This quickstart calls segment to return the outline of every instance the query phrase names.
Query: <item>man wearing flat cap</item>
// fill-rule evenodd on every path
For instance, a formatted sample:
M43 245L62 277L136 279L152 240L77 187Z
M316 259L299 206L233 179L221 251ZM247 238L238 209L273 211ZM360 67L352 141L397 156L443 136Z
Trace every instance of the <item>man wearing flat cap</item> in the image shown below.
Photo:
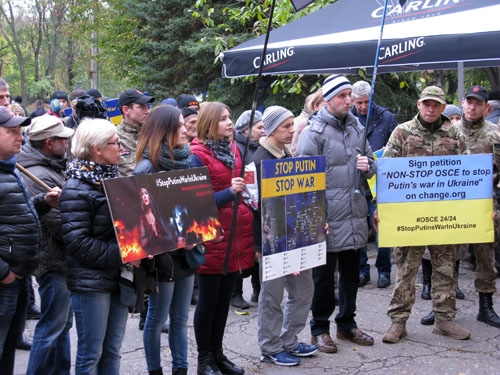
M121 141L123 150L121 154L121 159L119 165L120 176L130 176L135 168L136 162L136 155L137 143L139 132L149 115L149 104L155 100L155 97L148 96L136 89L130 89L123 92L120 96L118 102L118 106L123 116L121 123L117 127L117 133Z
M38 267L33 273L37 280L41 302L41 317L36 327L26 374L48 373L69 373L71 366L69 331L72 325L72 314L69 291L66 284L66 255L61 233L60 212L58 207L53 207L47 214L40 218L41 230L41 239L39 251L40 262ZM22 147L18 161L23 167L51 187L56 186L61 188L65 180L66 160L65 156L69 139L73 135L74 130L64 126L61 120L54 116L45 115L34 118L31 125L25 129L29 142ZM31 179L27 179L26 184L29 196L34 196L44 192L44 188ZM57 357L57 361L50 360Z
M472 154L492 153L494 157L494 186L493 186L495 194L499 193L500 150L500 133L497 125L485 119L485 114L488 108L488 91L482 86L475 85L468 89L462 101L463 114L460 122L455 125L465 134L467 144ZM500 318L494 310L493 305L493 294L496 294L496 280L497 274L494 266L495 262L494 257L494 243L481 243L473 245L476 259L475 278L475 288L479 295L479 311L477 316L477 320L500 329ZM499 214L497 210L497 220L494 220L494 225L497 230ZM498 211L497 204L495 206Z
M55 188L50 191L39 194L28 200L23 178L16 166L17 156L21 148L24 138L21 132L21 127L29 125L31 120L25 117L16 116L6 107L0 106L0 230L2 234L0 238L0 361L1 365L0 373L8 375L14 373L15 355L17 340L22 335L26 319L29 300L28 281L38 265L39 259L38 253L40 237L40 230L39 217L58 204L60 189Z

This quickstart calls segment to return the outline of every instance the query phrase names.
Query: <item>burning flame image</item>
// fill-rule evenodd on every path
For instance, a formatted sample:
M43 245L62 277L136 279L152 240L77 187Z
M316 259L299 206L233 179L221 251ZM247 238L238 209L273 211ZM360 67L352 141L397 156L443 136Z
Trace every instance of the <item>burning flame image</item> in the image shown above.
M123 261L125 263L132 260L144 258L148 255L144 250L139 243L138 227L136 226L131 230L127 230L124 225L123 221L118 220L114 222L115 229Z
M203 221L199 223L194 219L193 223L189 229L188 227L187 233L191 232L195 233L197 238L201 238L203 242L212 240L222 235L221 226L220 222L217 218L209 217L206 222Z

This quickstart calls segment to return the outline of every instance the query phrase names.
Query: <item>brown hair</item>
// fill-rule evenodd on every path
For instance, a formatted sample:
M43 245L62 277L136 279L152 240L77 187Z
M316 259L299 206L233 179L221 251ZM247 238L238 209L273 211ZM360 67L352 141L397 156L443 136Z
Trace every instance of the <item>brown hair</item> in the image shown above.
M319 88L313 95L313 97L310 103L311 111L311 113L316 111L317 109L316 108L322 104L320 103L326 103L326 102L323 96L322 88Z
M157 168L162 146L165 140L169 149L171 158L173 159L173 151L180 127L180 117L181 113L179 109L170 105L159 105L151 110L149 115L141 129L138 139L136 154L136 161L138 162L143 159L144 150L148 147L149 158L153 165Z
M230 110L228 106L220 102L205 102L201 107L199 112L197 121L196 126L198 134L198 140L203 143L208 140L217 141L217 131L220 120L224 109L228 110L229 114L231 114Z

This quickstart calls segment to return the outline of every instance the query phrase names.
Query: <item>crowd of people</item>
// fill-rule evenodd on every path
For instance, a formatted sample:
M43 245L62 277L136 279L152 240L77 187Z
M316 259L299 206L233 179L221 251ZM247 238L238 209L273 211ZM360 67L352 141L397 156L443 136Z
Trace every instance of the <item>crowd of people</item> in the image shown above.
M384 248L377 245L377 223L385 218L377 216L377 204L367 182L378 170L373 152L383 150L382 157L409 157L493 153L494 191L499 193L500 147L499 115L500 92L475 85L467 89L460 107L447 104L443 90L436 86L425 87L416 103L417 113L412 120L400 124L388 109L371 101L373 89L365 80L352 83L341 74L327 77L320 89L308 96L299 117L283 106L269 106L263 113L247 110L233 123L231 109L221 102L199 102L193 95L183 94L177 99L169 98L154 106L155 98L133 88L122 92L117 103L123 117L118 127L108 120L100 91L76 89L69 95L60 89L52 93L48 110L39 102L29 118L20 98L11 103L8 83L0 78L0 179L3 191L0 208L0 310L0 374L14 374L15 351L23 341L23 330L30 310L35 310L32 276L37 279L40 309L32 343L24 345L31 351L26 374L69 374L73 365L75 374L117 375L120 371L120 352L130 311L140 311L146 364L149 374L162 375L161 332L168 332L172 375L188 373L188 321L190 304L196 305L193 325L198 354L197 371L199 375L244 374L246 370L224 354L224 334L230 306L246 310L250 305L243 297L243 280L251 276L252 289L251 302L258 304L257 343L261 351L261 361L283 366L298 366L302 358L322 353L335 353L339 350L331 334L331 318L335 311L336 338L367 346L374 344L375 339L360 329L355 319L358 290L371 282L366 249L370 230L376 235L378 289L391 286L392 255L398 271L387 313L392 323L381 341L393 345L407 335L406 324L415 301L417 272L422 264L423 285L422 298L432 299L432 312L422 319L422 324L434 324L433 333L461 340L469 339L471 332L455 323L456 299L464 296L458 285L459 263L471 248L475 258L475 289L479 296L477 320L500 329L500 318L494 310L493 296L496 292L495 243ZM261 182L261 161L323 155L326 161L326 265L261 282L263 225L261 221L262 207L248 207L243 198L245 164L255 163L257 182ZM182 207L177 207L170 222L162 221L148 186L140 186L139 244L159 249L146 258L123 264L103 183L107 179L195 168L207 167L223 232L214 240L187 246L183 236ZM69 332L74 323L77 335L76 361L71 363ZM204 253L205 261L193 267L186 258L194 250ZM305 328L310 311L310 343L298 341L298 334ZM492 203L497 211L496 195Z

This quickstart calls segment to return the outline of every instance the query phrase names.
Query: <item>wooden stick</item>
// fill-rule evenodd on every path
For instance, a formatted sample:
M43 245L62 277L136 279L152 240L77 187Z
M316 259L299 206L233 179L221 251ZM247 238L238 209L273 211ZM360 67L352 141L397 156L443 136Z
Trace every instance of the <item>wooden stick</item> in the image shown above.
M24 174L30 178L35 182L41 186L48 192L52 191L52 188L45 183L41 180L35 176L18 163L16 163L16 167Z

